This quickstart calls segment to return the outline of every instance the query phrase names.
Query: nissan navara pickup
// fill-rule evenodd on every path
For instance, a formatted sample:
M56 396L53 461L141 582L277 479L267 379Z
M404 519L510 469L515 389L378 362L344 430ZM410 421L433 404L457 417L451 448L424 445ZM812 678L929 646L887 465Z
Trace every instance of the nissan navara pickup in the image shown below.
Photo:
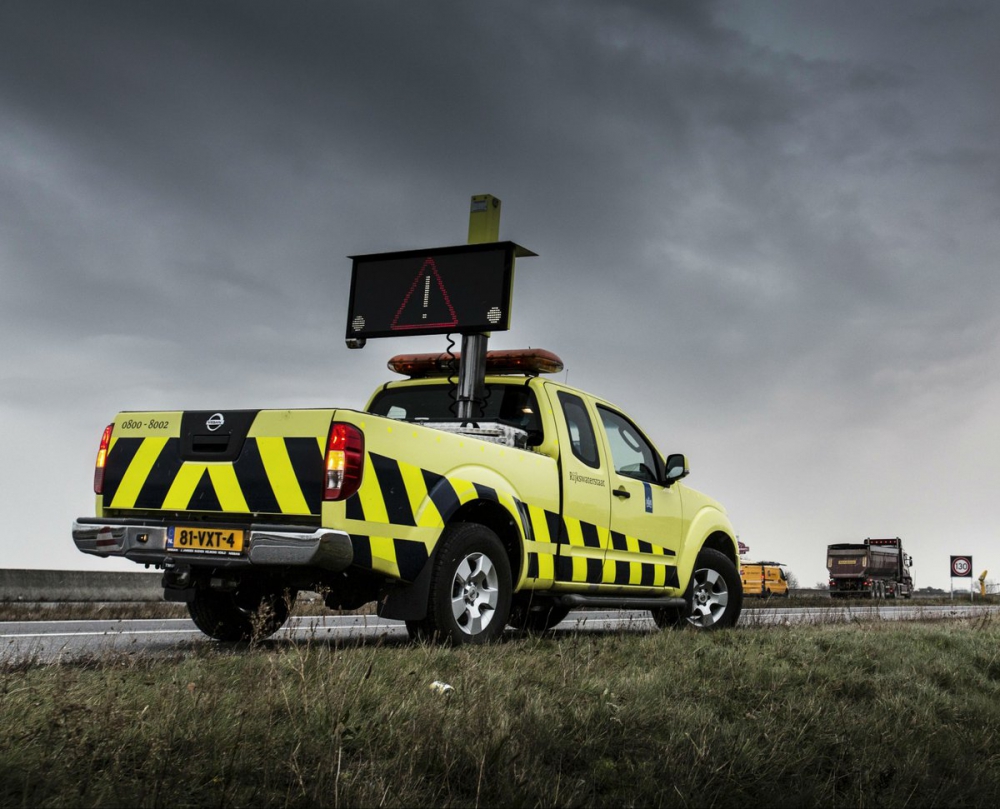
M735 625L741 612L742 594L736 535L722 506L683 483L689 468L684 454L662 455L630 415L614 404L543 376L563 368L556 354L538 349L488 352L484 397L474 418L455 419L455 354L399 355L388 366L405 378L379 386L363 411L343 408L121 412L102 433L95 471L96 516L76 519L71 532L79 551L103 557L121 557L162 570L165 599L185 603L198 629L221 642L266 637L284 625L299 590L319 592L330 609L352 610L375 601L379 615L404 621L412 637L455 643L486 643L508 628L542 632L555 626L573 609L648 609L659 627L686 626L709 630Z

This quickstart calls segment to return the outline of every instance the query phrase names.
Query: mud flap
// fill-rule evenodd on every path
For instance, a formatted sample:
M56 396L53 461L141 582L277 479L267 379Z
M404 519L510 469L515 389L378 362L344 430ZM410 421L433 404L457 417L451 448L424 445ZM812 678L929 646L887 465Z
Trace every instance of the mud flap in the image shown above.
M379 617L396 620L413 621L423 621L427 616L430 591L431 577L436 556L432 554L413 582L394 582L387 587L384 595L377 603L377 613Z

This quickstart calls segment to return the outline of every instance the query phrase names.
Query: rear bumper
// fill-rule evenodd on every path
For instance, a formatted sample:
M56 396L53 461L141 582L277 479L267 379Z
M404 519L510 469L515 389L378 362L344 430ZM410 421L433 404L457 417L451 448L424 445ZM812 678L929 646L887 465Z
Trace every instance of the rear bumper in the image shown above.
M315 567L334 572L345 570L353 561L353 548L349 535L345 532L308 526L283 526L252 524L248 530L245 551L241 554L168 552L166 546L168 525L156 522L124 519L80 518L74 521L72 535L77 548L82 552L103 557L123 557L139 563L162 565L169 561L216 567L269 566L298 566Z

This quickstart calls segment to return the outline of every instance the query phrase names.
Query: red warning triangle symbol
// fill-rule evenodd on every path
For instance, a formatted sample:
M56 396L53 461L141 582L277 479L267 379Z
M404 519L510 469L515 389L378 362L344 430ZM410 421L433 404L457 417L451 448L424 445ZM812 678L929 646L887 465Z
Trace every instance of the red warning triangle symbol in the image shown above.
M399 307L390 325L392 331L434 328L450 328L458 325L458 317L432 257L427 257Z

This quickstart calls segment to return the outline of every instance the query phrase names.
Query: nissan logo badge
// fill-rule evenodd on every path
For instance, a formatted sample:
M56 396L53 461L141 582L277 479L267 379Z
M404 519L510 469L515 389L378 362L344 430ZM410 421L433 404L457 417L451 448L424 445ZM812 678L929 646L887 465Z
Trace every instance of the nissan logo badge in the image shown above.
M214 413L206 422L206 426L209 431L215 431L223 426L225 421L223 415L220 413Z

